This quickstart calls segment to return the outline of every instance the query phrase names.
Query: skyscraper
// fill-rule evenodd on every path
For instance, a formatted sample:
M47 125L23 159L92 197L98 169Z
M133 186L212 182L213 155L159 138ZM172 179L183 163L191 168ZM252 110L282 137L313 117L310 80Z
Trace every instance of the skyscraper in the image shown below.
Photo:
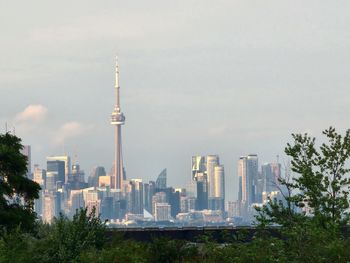
M25 145L21 150L21 154L25 155L27 158L27 166L26 164L27 170L27 175L26 173L27 178L32 179L33 179L31 168L31 146L29 145Z
M207 178L206 174L202 173L196 173L196 186L197 190L196 207L197 210L203 210L208 208L208 191Z
M252 155L244 156L240 157L239 161L238 162L238 168L239 184L240 182L239 189L239 200L248 205L250 205L255 202L255 181L257 180L258 176L258 156L254 154L250 154Z
M211 197L215 197L215 166L219 165L219 157L216 155L208 155L207 158L206 166L207 172L208 192L209 199Z
M144 186L144 208L150 213L152 213L152 198L155 193L155 182L153 181L149 181L149 183L145 183Z
M281 176L281 165L278 163L266 163L261 166L263 183L263 191L268 192L270 192L278 190L279 180Z
M206 158L205 156L201 156L197 155L199 156L192 156L192 179L195 183L196 189L196 209L199 210L207 209L208 207L208 187L206 162Z
M47 171L48 173L52 172L56 174L55 182L59 181L62 183L64 183L65 179L65 163L64 161L56 160L51 160L53 161L48 160L47 163Z
M196 206L198 210L202 210L208 208L212 210L220 210L224 211L225 182L224 177L224 167L220 163L218 155L209 155L205 156L192 156L192 180L196 181L197 191L197 199Z
M220 206L219 210L220 210L224 211L225 207L224 205L225 203L225 180L224 167L223 165L219 165L214 167L214 180L215 190L214 194L217 199L218 197L219 203L220 201Z
M124 173L122 153L122 142L121 129L121 125L124 125L125 121L125 115L121 112L120 103L120 96L119 73L119 69L118 60L116 61L115 90L115 106L111 116L111 124L115 126L115 150L114 167L114 171L112 183L112 188L117 189L122 189L122 183L125 178Z
M158 176L156 182L156 189L160 189L159 190L167 188L167 169L165 169L167 168L163 169L161 173Z
M129 183L131 187L130 188L130 192L126 193L129 207L128 208L129 212L133 213L134 214L143 214L143 186L142 179L131 179Z
M66 183L68 182L68 179L71 173L71 161L70 157L66 155L61 155L63 156L52 156L46 157L47 162L52 161L63 161L64 163L64 181L61 182Z

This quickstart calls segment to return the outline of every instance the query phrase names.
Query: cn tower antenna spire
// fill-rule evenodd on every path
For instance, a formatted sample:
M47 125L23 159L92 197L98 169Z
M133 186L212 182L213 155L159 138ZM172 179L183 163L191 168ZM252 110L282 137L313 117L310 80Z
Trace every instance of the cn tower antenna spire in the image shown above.
M116 56L116 65L115 70L116 68L115 77L115 86L116 92L115 97L116 95L115 107L118 109L120 109L120 93L119 76L119 71L118 56Z

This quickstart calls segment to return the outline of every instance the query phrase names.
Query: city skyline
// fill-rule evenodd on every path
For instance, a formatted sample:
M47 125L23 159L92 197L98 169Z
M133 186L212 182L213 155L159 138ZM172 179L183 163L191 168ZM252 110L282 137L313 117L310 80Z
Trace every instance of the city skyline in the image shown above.
M124 115L121 111L120 102L119 66L118 57L116 58L115 69L115 92L114 109L111 116L111 123L114 127L114 157L111 167L106 166L106 169L111 171L107 177L110 177L110 183L114 189L122 189L124 180L126 180L126 173L123 161L121 135L121 125L124 125L125 121ZM236 200L239 195L240 180L239 182L240 173L233 173L228 175L228 182L233 181L236 183L232 184L222 183L224 189L214 189L214 184L209 181L222 180L225 182L224 170L224 166L219 163L218 155L207 154L208 160L207 166L209 167L208 174L208 190L209 205L210 203L210 199L218 198L214 192L223 192L223 196L221 208L224 209L225 205L225 192L229 193L227 200ZM64 160L66 168L65 180L66 182L71 169L70 153L64 150L60 153L52 153L46 156L46 160L61 160L68 158L67 160ZM39 105L29 105L23 112L16 115L16 118L20 118L24 115L24 118L32 112L32 116L29 118L40 118L44 107ZM193 179L190 174L189 178L186 178L183 182L179 181L169 180L174 185L177 187L184 187ZM85 175L84 179L88 182L88 177L95 168L101 165L97 163L93 165L90 164L89 169ZM37 165L44 167L43 162L35 159L34 158L33 167L29 167L29 171ZM214 167L221 169L221 174L217 179L216 170L214 176ZM146 181L151 180L154 174L149 177L137 176ZM75 164L79 164L80 162L75 148ZM74 128L79 128L72 124L71 131L74 136ZM5 121L5 129L8 129L8 123ZM16 133L15 127L13 126L12 133ZM24 147L31 149L32 145L29 145ZM225 188L231 189L228 191ZM31 154L29 158L31 159ZM170 177L169 179L174 179Z
M111 123L114 127L114 162L111 170L108 174L103 166L94 167L87 177L75 154L72 162L70 155L46 156L46 169L42 168L37 164L32 165L31 145L24 145L20 152L27 157L27 170L26 177L31 179L40 185L39 198L34 201L34 210L43 221L50 224L53 219L62 213L71 218L79 208L86 208L89 214L94 211L107 221L111 227L136 226L189 225L248 225L253 223L255 211L254 206L261 206L266 203L269 197L282 199L284 189L279 186L279 179L282 174L278 155L277 162L264 164L259 169L258 154L252 154L240 157L238 161L238 183L236 187L225 184L225 166L220 160L219 155L199 155L191 157L191 179L187 185L175 186L168 184L167 168L163 169L157 178L148 181L143 178L127 178L123 164L121 127L125 122L125 117L121 109L120 99L119 64L116 57L115 72L115 100L114 109L111 115ZM238 198L226 197L226 188L232 190L238 188Z
M175 188L167 183L167 168L163 169L156 179L154 178L148 182L134 178L124 178L121 187L117 188L114 180L115 170L111 171L109 175L106 174L104 167L95 167L87 180L84 172L75 159L72 164L69 156L50 156L46 158L47 162L45 170L34 164L33 173L27 173L27 177L32 179L40 185L39 199L35 200L34 208L39 217L45 222L50 222L61 213L72 217L77 208L84 207L90 212L94 209L104 218L109 220L111 226L117 227L129 225L138 226L171 224L182 225L222 224L231 225L251 224L254 217L254 206L261 206L267 202L268 197L282 199L283 187L281 188L278 180L281 176L281 165L276 162L262 164L259 169L258 155L241 156L238 163L239 186L238 184L239 194L235 201L226 200L225 189L225 176L224 167L218 155L192 156L192 179L191 184L185 187ZM28 158L27 166L29 171L31 167L31 146L24 146L22 153Z
M16 129L16 134L23 138L25 144L32 145L32 159L43 166L46 156L68 153L73 157L77 154L80 165L88 172L96 165L102 165L109 171L113 162L114 149L110 144L114 134L107 119L114 101L112 94L114 54L118 54L123 68L122 87L127 87L123 92L123 110L128 115L128 125L123 128L124 156L128 177L150 179L166 166L167 170L170 185L185 185L191 175L190 156L218 154L225 167L226 186L238 186L237 161L240 156L252 153L258 154L261 162L272 162L279 154L283 164L283 149L293 132L308 132L318 137L322 130L332 124L340 131L348 127L348 75L346 71L349 65L346 49L350 42L347 31L349 20L346 12L349 3L321 3L309 2L301 4L272 1L261 4L252 4L245 1L221 1L217 3L204 2L200 4L188 1L140 3L110 2L104 6L77 1L67 9L64 4L50 4L42 1L36 4L8 2L1 5L0 13L3 21L0 25L3 35L0 45L1 62L0 89L0 126L4 128L7 121L9 130ZM231 200L238 196L235 188Z

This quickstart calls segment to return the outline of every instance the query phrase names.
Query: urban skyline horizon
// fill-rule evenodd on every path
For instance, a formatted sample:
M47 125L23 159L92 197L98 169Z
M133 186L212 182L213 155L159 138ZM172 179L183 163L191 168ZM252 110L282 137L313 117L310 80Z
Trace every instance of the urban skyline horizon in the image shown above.
M14 121L20 122L27 119L36 121L40 123L46 119L48 114L48 109L43 105L40 104L36 105L28 105L22 112L15 114ZM236 169L232 168L232 172L229 165L228 170L224 162L222 164L225 168L225 177L228 183L234 181L234 184L225 184L225 191L227 196L226 200L235 201L238 194L238 176L237 167L238 169L237 161L245 154L240 154L237 158L236 163L231 166L234 167L236 165ZM76 164L84 163L80 168L85 168L86 163L79 161L77 149L73 150L70 154L65 150L66 145L64 136L68 138L70 137L69 131L74 135L71 137L79 136L80 130L79 132L80 127L79 123L67 122L68 128L62 138L53 144L60 143L63 149L62 154L54 154L46 155L42 160L48 158L46 157L60 156L66 155L72 157L72 153ZM120 111L120 102L119 87L120 89L119 80L120 82L118 63L118 57L116 57L116 72L115 87L116 91L115 96L115 106L112 114L112 120L111 124L118 126L119 124L115 124L113 117L115 115L121 114L123 119L121 125L123 125L125 118L123 113L116 113L116 111ZM117 161L115 158L110 167L104 162L101 164L96 163L93 165L89 164L88 172L84 170L86 182L88 177L94 168L101 166L105 168L112 177L116 170L112 173L112 169L116 169L113 163ZM123 157L121 157L122 165L120 169L124 168L127 176L127 180L139 178L145 181L143 182L152 181L157 176L157 172L152 175L146 176L128 176L128 167L123 165ZM170 182L177 188L187 188L189 183L191 182L191 172L189 167L189 176L185 180L174 182L174 178L169 176ZM280 154L276 154L276 160L267 160L259 163L259 171L262 164L278 162ZM208 153L204 154L203 153L195 155L193 153L189 158L200 155L205 156L213 155L220 156L220 160L222 158L220 154ZM31 169L36 164L43 168L45 168L44 162L33 161ZM115 150L120 146L116 145L122 145L121 140L118 144L115 137ZM5 121L5 130L8 130L8 123ZM159 167L159 171L165 168L169 170L166 166ZM15 126L12 126L13 132L15 135ZM245 155L255 154L257 153L250 152ZM34 154L32 159L35 160L37 159ZM230 170L230 175L226 172ZM56 135L61 136L58 132ZM114 136L118 136L116 132ZM78 128L78 131L73 130ZM125 108L128 105L124 105ZM122 151L120 148L118 151ZM121 134L120 130L118 133ZM232 190L233 185L233 192Z
M71 165L79 164L85 173L85 180L87 181L89 176L94 168L101 166L105 168L108 174L113 175L113 163L109 166L97 163L93 165L90 164L88 170L85 170L86 166L83 165L82 166L77 153L69 153L63 150L63 152L58 154L56 153L52 153L45 156L41 162L35 160L38 159L32 156L32 160L31 164L32 172L35 165L39 165L44 170L47 158L58 156L69 156L72 160ZM225 197L227 201L236 201L238 193L238 180L236 185L231 185L225 184L226 191L224 192L228 193L229 198ZM237 173L239 159L243 156L257 155L260 159L261 155L251 152L246 154L242 154L237 158L233 164L236 168L234 174L227 174L226 169L226 164L222 162L222 164L225 168L225 176L226 180L233 177L237 177L236 180L238 179L238 171ZM145 178L141 176L139 177L129 177L127 171L127 167L125 167L127 176L126 180L137 179L142 179L144 183L146 183L155 179L163 169L169 170L166 166L160 168L158 172ZM168 176L169 184L174 186L174 188L187 188L190 181L191 183L191 164L189 161L188 169L189 171L188 176L188 180L183 184L179 183L174 185L173 181L171 176ZM280 163L280 156L278 153L275 160L266 160L261 162L259 158L259 172L261 171L261 167L263 164L274 163ZM223 157L219 154L214 153L204 154L193 154L187 159L190 159L196 156L208 156L212 155L220 157L220 161ZM23 145L29 145L33 150L33 145L24 143L22 140ZM10 132L7 128L7 123L5 123L5 131ZM11 132L14 133L15 135L15 130ZM233 192L232 190L231 186L233 186ZM283 162L282 165L286 163Z
M39 122L47 118L47 113L48 109L44 105L39 104L35 105L29 105L21 112L16 114L14 121L21 121L26 119L39 120ZM238 196L238 172L237 172L239 160L244 154L240 154L237 158L236 163L231 166L237 166L233 173L229 174L225 172L225 177L228 182L232 181L236 181L235 184L225 184L225 192L228 193L229 198L225 198L229 201L235 201L238 199L233 196ZM119 83L119 79L118 58L116 57L117 61L116 68L116 81L115 79L116 96L115 100L116 102L112 116L112 125L120 125L115 123L113 116L117 114L121 114L123 118L121 125L123 125L125 119L123 113L115 113L116 111L120 112ZM99 166L106 168L108 174L112 176L116 170L112 171L112 169L116 169L114 163L116 162L116 158L110 167L105 165L106 161L102 164L95 163L94 165L89 164L89 170L85 172L85 179L88 180L88 177L93 169ZM148 176L128 176L128 167L123 165L123 159L121 156L122 164L121 169L125 168L127 177L126 178L127 180L134 179L141 179L145 182L154 180L158 173ZM174 182L172 176L169 177L170 181L175 188L187 188L190 181L191 183L191 172L189 167L188 179L184 182ZM69 154L64 148L68 146L65 143L65 139L62 139L57 141L62 145L63 149L62 154L54 154L46 155L45 159L56 156L67 156L72 157L72 153ZM76 135L74 130L75 128L79 130L79 124L72 122L72 127L65 131L65 135L68 139L70 136L69 132L73 133L73 136L79 136L80 130ZM261 162L260 160L258 168L260 172L262 164L273 163L279 163L280 154L276 154L275 160L268 160ZM208 153L202 154L192 154L188 159L201 155L202 156L208 156L213 155L221 157L221 155L216 153ZM80 164L77 151L75 148L73 155L74 155L72 164ZM43 168L44 168L43 162L34 161L31 166L38 165ZM116 145L115 150L123 143L115 141ZM165 166L160 166L159 171L163 170L164 168L170 170ZM5 121L5 130L8 131L8 123ZM251 152L246 154L247 155L255 154L260 157L261 155ZM15 126L12 126L14 135L15 133ZM225 168L226 171L226 163L221 163ZM85 164L80 167L85 168L86 163ZM38 158L32 158L32 160L36 160ZM28 144L32 147L34 145ZM118 151L122 151L120 148ZM233 185L233 191L231 191ZM57 133L58 137L59 133Z

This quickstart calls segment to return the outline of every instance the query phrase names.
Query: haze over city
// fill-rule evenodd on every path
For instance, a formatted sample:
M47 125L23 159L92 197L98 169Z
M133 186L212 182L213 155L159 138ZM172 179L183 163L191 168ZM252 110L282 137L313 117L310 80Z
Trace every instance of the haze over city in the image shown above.
M182 1L170 2L158 1L131 3L124 1L106 1L103 5L82 1L51 3L42 0L35 3L0 1L0 29L2 33L0 44L0 123L5 131L5 123L21 137L24 143L32 145L32 162L44 165L46 156L68 153L72 156L77 155L77 159L87 174L94 165L104 165L108 171L113 163L113 131L109 119L114 102L114 58L118 54L120 63L121 105L127 119L123 129L123 156L128 178L154 179L163 168L167 168L169 185L184 186L191 178L191 155L218 154L225 167L227 200L237 199L237 161L240 156L255 153L259 155L259 163L274 161L278 153L283 160L283 149L292 132L309 132L316 136L326 127L333 125L342 130L348 127L349 95L347 70L350 66L348 49L350 44L348 7L350 3L345 1L292 1L288 3L279 1Z

